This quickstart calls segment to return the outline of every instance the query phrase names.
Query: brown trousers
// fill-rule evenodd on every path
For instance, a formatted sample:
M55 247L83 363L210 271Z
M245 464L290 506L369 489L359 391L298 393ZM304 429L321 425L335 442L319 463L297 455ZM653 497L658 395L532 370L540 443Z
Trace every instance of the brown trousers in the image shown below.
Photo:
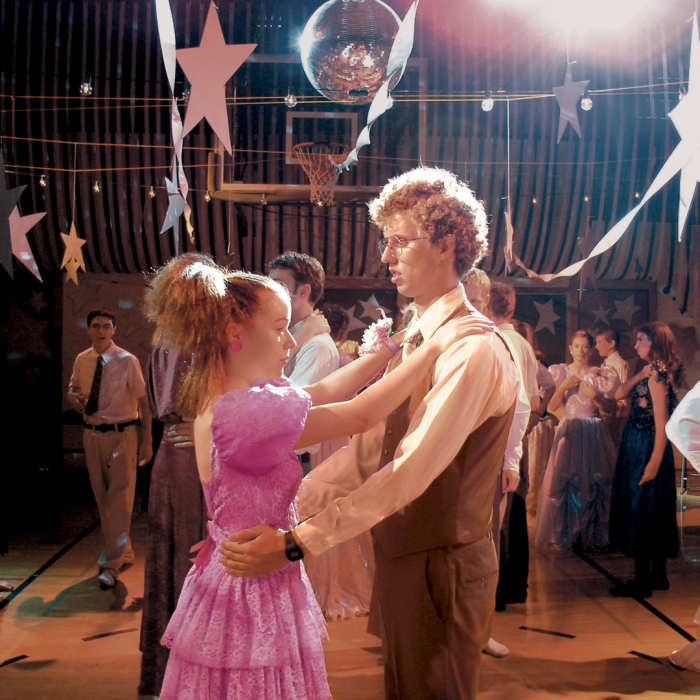
M395 558L384 557L377 547L377 579L384 633L385 689L387 700L472 700L477 697L482 650L487 643L494 610L498 565L491 533L472 543L435 549Z

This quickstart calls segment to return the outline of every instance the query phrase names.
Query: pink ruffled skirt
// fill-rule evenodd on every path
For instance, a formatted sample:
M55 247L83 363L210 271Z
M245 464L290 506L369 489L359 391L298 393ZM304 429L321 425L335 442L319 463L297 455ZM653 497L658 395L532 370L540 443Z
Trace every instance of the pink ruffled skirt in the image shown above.
M291 563L275 573L256 578L236 578L226 573L215 555L199 569L193 568L187 577L177 606L161 642L170 649L170 656L160 696L161 700L330 700L322 647L327 638L325 623L303 567L300 563Z

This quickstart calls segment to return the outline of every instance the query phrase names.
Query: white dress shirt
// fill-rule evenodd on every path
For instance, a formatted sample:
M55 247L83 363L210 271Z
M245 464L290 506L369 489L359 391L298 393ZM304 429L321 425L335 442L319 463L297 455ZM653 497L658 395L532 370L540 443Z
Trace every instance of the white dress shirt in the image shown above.
M675 409L666 425L666 434L668 438L686 458L695 469L700 473L700 380L686 395Z
M507 414L516 399L520 380L518 368L507 347L495 332L467 337L455 343L439 357L432 369L430 389L413 414L407 432L396 449L393 460L379 470L381 447L385 430L383 422L366 433L354 437L348 447L343 448L310 473L303 481L297 496L301 517L315 516L298 526L295 531L303 544L314 556L367 530L419 497L453 460L470 434L490 418ZM463 286L459 286L433 303L420 318L413 318L406 335L418 328L426 340L466 302Z
M145 396L145 384L140 364L137 357L112 343L102 355L104 362L101 381L97 412L91 415L83 414L85 422L90 425L111 424L135 420L138 416L138 400ZM75 392L81 393L87 401L90 393L99 355L92 346L79 354L76 358L69 386Z
M620 384L623 384L628 381L629 375L629 365L621 356L617 350L605 358L603 365L611 367L617 372L620 380ZM621 407L620 416L625 417L629 416L630 406L630 400L628 399L618 401L618 403Z

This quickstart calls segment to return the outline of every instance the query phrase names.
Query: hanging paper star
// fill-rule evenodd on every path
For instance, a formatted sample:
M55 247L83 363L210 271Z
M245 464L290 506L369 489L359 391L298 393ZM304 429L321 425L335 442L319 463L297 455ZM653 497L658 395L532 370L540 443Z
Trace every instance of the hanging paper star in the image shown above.
M355 315L356 305L352 305L350 308L346 309L349 315L350 321L349 325L347 329L346 334L348 334L354 330L360 329L361 330L367 328L368 324L365 323L359 319Z
M620 319L625 321L630 326L634 326L632 319L635 312L641 310L642 307L636 306L634 303L634 296L632 293L628 298L621 302L615 300L616 310L612 317L614 319Z
M13 278L12 244L11 225L10 218L20 196L26 185L8 190L6 187L4 159L0 151L0 263L7 271L11 278Z
M560 109L559 127L558 134L557 143L560 142L566 128L569 123L580 138L581 136L580 126L578 116L577 107L579 99L584 92L590 81L588 80L573 82L571 72L571 63L567 65L564 86L552 87Z
M69 235L61 233L66 248L64 252L63 260L60 267L65 268L71 260L75 260L80 268L84 271L86 270L81 248L86 242L86 240L78 238L74 223L73 221L70 228Z
M700 144L698 140L698 120L700 113L700 40L698 36L697 15L694 15L691 43L688 90L681 101L669 114L682 140L686 140L693 145L695 152L691 159L681 170L678 233L678 240L681 241L688 214L700 177Z
M20 216L18 208L15 206L9 218L12 246L12 252L25 266L31 272L36 276L39 281L43 281L27 238L27 232L40 220L47 214L45 212L24 216Z
M226 45L219 21L216 6L211 2L199 47L176 50L177 58L191 85L190 95L184 124L183 137L187 135L202 119L206 119L228 152L232 155L232 150L226 102L225 84L253 51L258 44Z
M66 273L66 282L71 279L78 286L78 281L77 272L80 266L79 262L73 259L68 261L65 265Z
M545 328L554 335L555 331L554 323L561 318L554 312L552 299L543 304L533 301L539 316L535 332Z
M389 310L380 305L374 294L372 294L368 301L358 300L363 309L363 313L360 314L360 318L368 317L375 321L381 320L382 316L381 308L388 316Z
M0 321L0 330L9 350L7 359L12 365L30 354L45 358L52 358L51 354L42 336L47 326L47 322L27 315L13 299L10 307L9 314L4 320Z
M594 318L594 323L599 322L605 326L609 326L609 321L608 317L609 311L606 311L602 305L599 305L599 309L593 312Z
M186 206L184 199L180 194L176 185L167 178L164 177L169 198L169 204L164 223L160 233L162 234L171 228L176 227L176 236L179 232L179 218ZM174 178L176 181L176 174Z

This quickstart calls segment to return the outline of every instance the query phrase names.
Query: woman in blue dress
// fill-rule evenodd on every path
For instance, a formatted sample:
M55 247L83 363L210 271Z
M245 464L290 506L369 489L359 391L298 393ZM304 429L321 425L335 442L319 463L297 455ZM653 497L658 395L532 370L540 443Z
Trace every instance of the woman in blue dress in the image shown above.
M615 586L609 592L616 596L649 598L654 590L667 590L669 586L666 570L667 558L677 556L679 545L676 512L675 464L671 445L666 438L665 425L676 403L676 389L682 380L683 368L676 341L669 327L661 322L653 322L638 328L635 349L641 359L649 364L620 387L616 399L631 398L631 410L622 438L614 476L611 510L611 544L635 560L635 577L627 585Z

